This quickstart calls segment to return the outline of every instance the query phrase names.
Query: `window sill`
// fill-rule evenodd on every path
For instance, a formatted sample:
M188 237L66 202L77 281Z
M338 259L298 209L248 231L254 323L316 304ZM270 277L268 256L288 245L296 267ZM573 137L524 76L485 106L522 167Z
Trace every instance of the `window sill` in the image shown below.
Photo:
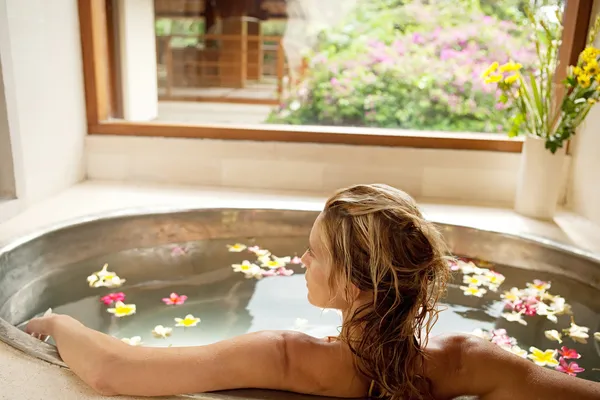
M516 153L521 153L523 138L509 138L503 134L425 131L355 127L321 126L299 126L267 124L261 125L197 125L129 122L121 121L108 121L88 126L88 134L96 135L145 136L181 138L268 141L340 144L378 146L490 151Z

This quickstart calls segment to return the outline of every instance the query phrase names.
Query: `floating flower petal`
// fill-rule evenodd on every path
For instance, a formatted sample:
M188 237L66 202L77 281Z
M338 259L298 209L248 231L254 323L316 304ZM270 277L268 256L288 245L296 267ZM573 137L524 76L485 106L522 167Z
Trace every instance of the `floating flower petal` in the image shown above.
M260 272L263 277L270 277L278 275L276 270L266 270L260 269Z
M90 287L96 288L101 287L113 288L121 286L126 280L120 278L113 272L107 270L109 264L105 264L101 270L94 273L87 278L88 283Z
M500 346L501 348L510 352L518 356L523 358L527 358L528 357L528 353L525 349L521 349L519 346L515 345L511 346Z
M480 328L477 328L470 333L480 338L488 341L491 340L492 336L490 332L487 331Z
M527 325L527 323L522 317L522 312L513 312L515 311L508 313L502 313L501 316L510 322L517 322L523 325Z
M578 373L586 371L585 370L585 369L580 367L576 362L566 363L568 362L564 359L566 358L561 357L559 363L560 365L556 366L556 370L567 374L572 376L576 376Z
M536 311L537 315L541 315L546 316L547 319L555 323L557 323L557 321L556 312L551 308L543 302L539 302L536 307Z
M169 297L167 298L163 298L162 300L165 304L170 305L180 305L184 304L188 297L185 295L179 295L176 293L171 293Z
M486 289L475 287L477 286L470 286L466 287L464 286L460 286L460 289L462 289L465 296L472 296L481 297L487 292Z
M465 275L463 278L463 283L467 284L470 286L480 286L486 282L486 278L484 276L480 275Z
M280 276L290 276L294 274L294 271L290 269L286 269L285 267L281 267L276 270L276 274Z
M507 291L503 291L505 292L499 296L507 302L514 302L519 301L523 294L522 291L515 287L514 287Z
M121 301L117 301L114 308L110 308L106 311L112 314L113 314L117 317L123 317L135 314L136 312L136 305L134 304L125 304Z
M258 260L262 262L261 266L267 268L275 269L283 267L287 264L278 260L273 260L266 258L265 258Z
M555 314L560 315L567 314L571 314L571 307L570 305L566 303L566 301L563 297L556 295L557 296L552 296L551 301L550 307L555 311Z
M233 245L227 245L229 253L230 252L240 252L246 249L247 247L246 245L238 243L237 243Z
M549 340L556 341L559 343L562 343L562 337L560 333L556 330L546 330L544 333L545 335Z
M534 280L533 283L526 283L527 287L536 291L541 292L548 290L551 286L551 284L552 283L539 280Z
M561 358L570 359L578 359L582 356L574 349L570 349L563 345L559 351Z
M161 325L158 325L152 330L152 334L157 338L166 338L172 334L172 328L168 327L165 327Z
M572 322L569 329L562 331L567 335L573 340L583 344L587 343L587 338L590 338L588 333L589 329L588 327L579 326L573 323Z
M258 265L254 264L247 260L243 260L242 264L233 264L232 267L234 272L250 273L250 272L259 268Z
M200 318L195 318L193 315L189 314L182 319L183 318L176 318L174 319L176 323L176 327L193 327L197 325L197 324L201 322Z
M490 284L499 286L500 285L505 281L505 276L497 272L493 271L487 271L489 272L485 272L483 276L487 279Z
M550 349L543 351L533 346L528 350L532 353L527 356L535 363L540 366L549 366L551 367L559 365L559 361L555 359L556 354L555 350Z
M278 262L284 265L289 264L291 261L291 257L288 256L284 257L277 257L273 255L272 256L273 260Z
M139 336L133 336L135 337L127 338L122 338L121 341L129 345L134 346L139 346L142 344L141 337Z
M125 299L125 294L122 292L118 292L116 293L110 293L100 298L100 301L104 303L106 305L111 305L115 302L119 301L123 302Z
M258 246L251 246L253 247L249 247L248 250L253 253L258 257L261 257L268 256L271 254L269 250L265 249L262 249Z
M295 256L291 259L291 263L294 264L302 264L301 258L297 256Z
M465 274L472 274L481 275L489 271L489 269L481 268L477 267L472 261L467 262L461 261L459 261L459 264L464 275Z
M595 332L594 335L595 340L600 341L600 332Z
M253 253L254 253L260 250L260 247L256 245L252 246L251 246L247 248L247 250Z
M179 256L183 255L187 253L187 249L183 247L176 245L171 250L171 255L174 256Z

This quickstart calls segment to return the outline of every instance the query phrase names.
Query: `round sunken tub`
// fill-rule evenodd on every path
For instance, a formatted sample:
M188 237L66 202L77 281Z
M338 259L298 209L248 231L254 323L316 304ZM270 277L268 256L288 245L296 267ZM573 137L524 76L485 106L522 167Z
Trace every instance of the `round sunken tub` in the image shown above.
M313 307L306 299L307 292L302 264L287 263L285 274L248 279L231 267L246 260L260 264L255 254L246 249L232 253L227 246L238 243L268 249L274 256L291 258L301 255L306 247L311 226L318 213L311 211L231 209L202 209L198 210L143 210L100 215L70 222L17 240L0 249L0 339L30 355L64 367L51 340L44 344L21 331L29 319L42 314L48 309L73 316L89 327L122 339L139 336L145 346L179 346L202 345L249 332L270 329L295 329L317 337L337 334L341 323L338 313ZM559 349L563 344L583 355L577 362L586 369L579 377L600 382L600 355L593 333L600 331L600 258L577 249L538 238L517 236L452 225L437 224L454 255L471 258L480 267L500 272L506 279L495 292L488 289L481 297L464 295L465 275L459 271L454 274L443 302L447 309L441 313L432 333L503 329L523 348ZM522 289L536 279L551 283L548 293L562 296L571 307L573 315L559 315L556 323L541 315L524 317L527 325L502 318L505 307L501 294L513 287ZM110 308L99 299L111 292L123 292L126 296L125 303L134 303L138 308L134 315L118 318L106 311ZM589 327L589 337L584 344L567 337L561 345L545 337L545 331L569 329L572 316L577 325ZM86 278L101 269L104 264L126 281L120 288L90 287ZM188 313L202 320L197 326L186 328L176 327L175 318L184 318ZM157 339L151 332L156 325L173 327L172 336ZM168 305L162 300L172 293L188 296L181 305ZM267 391L242 391L245 398L265 398Z

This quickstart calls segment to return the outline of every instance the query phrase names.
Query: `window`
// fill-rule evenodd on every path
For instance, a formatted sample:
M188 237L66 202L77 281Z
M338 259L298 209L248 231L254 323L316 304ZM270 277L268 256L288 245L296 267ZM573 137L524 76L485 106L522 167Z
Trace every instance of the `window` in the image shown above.
M81 15L92 23L82 27L91 133L298 141L520 151L521 141L509 140L502 134L506 129L506 112L497 106L497 94L479 77L492 61L518 60L527 68L534 68L535 51L528 38L535 33L524 13L527 4L536 12L551 16L564 9L564 28L561 58L567 64L584 44L592 2L552 0L463 0L459 1L431 0L259 0L251 2L190 0L108 0L96 2L80 0Z

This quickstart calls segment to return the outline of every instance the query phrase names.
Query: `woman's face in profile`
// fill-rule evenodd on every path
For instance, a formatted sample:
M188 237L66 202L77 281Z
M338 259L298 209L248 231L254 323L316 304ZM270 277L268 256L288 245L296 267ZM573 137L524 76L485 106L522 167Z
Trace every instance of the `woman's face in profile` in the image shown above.
M307 283L308 293L308 301L313 305L320 308L330 308L343 309L347 306L338 290L332 290L329 286L329 278L331 271L328 254L324 245L321 227L322 215L320 214L313 225L309 237L309 245L302 257L302 262L306 268L305 278Z

